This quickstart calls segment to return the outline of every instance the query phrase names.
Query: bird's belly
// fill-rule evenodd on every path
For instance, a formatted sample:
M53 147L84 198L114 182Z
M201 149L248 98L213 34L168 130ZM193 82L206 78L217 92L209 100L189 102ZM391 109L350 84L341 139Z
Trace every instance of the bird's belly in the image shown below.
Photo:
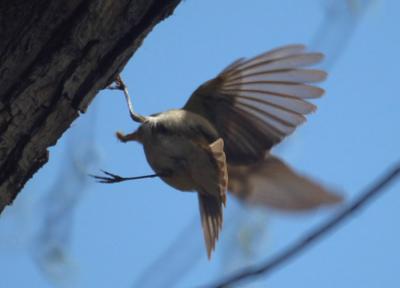
M181 191L194 191L195 187L194 186L193 181L184 175L173 175L169 177L161 177L162 180L169 185Z
M155 137L148 143L144 143L144 148L147 159L150 165L157 174L166 175L161 177L162 180L171 186L179 190L186 191L193 191L195 188L190 172L189 165L194 152L196 154L196 148L191 141L185 139L185 138L177 136L168 136L163 135Z

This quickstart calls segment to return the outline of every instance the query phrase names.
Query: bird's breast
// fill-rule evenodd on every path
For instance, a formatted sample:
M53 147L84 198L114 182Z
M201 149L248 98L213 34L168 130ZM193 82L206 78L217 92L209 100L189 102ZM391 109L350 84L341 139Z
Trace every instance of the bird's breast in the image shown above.
M192 113L180 110L174 110L156 116L142 127L143 144L146 157L150 165L157 174L168 175L160 178L168 184L179 190L186 191L196 190L196 183L193 182L194 162L199 162L209 157L209 151L203 147L207 147L211 142L215 141L218 136L214 128ZM206 159L205 163L210 162Z
M190 191L195 189L195 186L190 175L189 162L191 157L196 150L191 143L180 136L164 134L153 135L152 140L144 142L144 149L147 160L156 173L166 176L161 177L163 181L179 190L186 191Z

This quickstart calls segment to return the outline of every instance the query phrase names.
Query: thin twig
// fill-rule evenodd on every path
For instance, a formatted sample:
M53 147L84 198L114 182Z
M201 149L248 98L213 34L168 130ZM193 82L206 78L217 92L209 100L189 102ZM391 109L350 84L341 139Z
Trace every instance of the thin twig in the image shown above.
M394 179L400 175L400 163L382 177L379 180L363 193L353 202L332 218L295 243L277 256L257 266L251 266L244 269L219 282L207 287L227 287L249 278L254 277L266 276L281 265L307 248L318 240L323 236L335 228L341 223L363 207L374 197L383 191Z

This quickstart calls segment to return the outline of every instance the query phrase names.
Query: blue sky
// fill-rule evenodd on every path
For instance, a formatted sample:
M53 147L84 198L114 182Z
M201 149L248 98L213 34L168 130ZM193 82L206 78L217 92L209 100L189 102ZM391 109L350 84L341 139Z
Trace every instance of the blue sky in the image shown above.
M194 194L179 192L156 179L110 185L97 184L82 176L103 169L127 176L149 174L151 170L139 144L120 144L113 135L117 129L128 133L138 127L129 118L122 94L116 91L101 91L86 113L76 121L55 147L51 148L51 160L26 186L13 205L1 215L0 226L0 287L132 287L141 279L151 287L160 282L180 287L192 287L211 282L235 268L267 258L280 251L334 213L336 209L325 209L303 214L291 214L247 208L230 198L224 230L211 263L207 260L200 229L197 199ZM298 170L338 190L350 201L400 159L400 137L398 131L400 99L398 95L400 38L398 31L400 2L393 0L339 0L336 9L346 14L335 15L324 0L238 1L187 0L182 2L173 15L154 29L128 64L122 75L129 88L136 110L145 115L182 106L193 90L204 81L210 79L236 58L248 57L283 44L303 43L326 53L329 78L321 85L328 91L324 97L314 101L319 108L299 129L274 151ZM266 278L242 287L393 287L399 284L398 278L400 233L398 226L400 195L400 180L397 184L316 245ZM42 256L52 242L63 251L50 259ZM146 273L146 267L157 261L153 274ZM159 259L172 244L172 250L167 259ZM72 204L59 214L57 208L66 203ZM329 17L328 25L324 25L324 17Z

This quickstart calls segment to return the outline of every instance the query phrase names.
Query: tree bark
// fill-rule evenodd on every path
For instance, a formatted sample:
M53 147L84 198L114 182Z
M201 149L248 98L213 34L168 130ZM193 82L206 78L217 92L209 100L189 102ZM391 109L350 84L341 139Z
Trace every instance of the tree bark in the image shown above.
M140 45L147 34L156 24L173 12L180 0L67 0L0 0L0 214L6 205L10 204L33 174L48 161L48 147L55 144L62 134L89 104L99 90L108 86L121 71L129 59Z

